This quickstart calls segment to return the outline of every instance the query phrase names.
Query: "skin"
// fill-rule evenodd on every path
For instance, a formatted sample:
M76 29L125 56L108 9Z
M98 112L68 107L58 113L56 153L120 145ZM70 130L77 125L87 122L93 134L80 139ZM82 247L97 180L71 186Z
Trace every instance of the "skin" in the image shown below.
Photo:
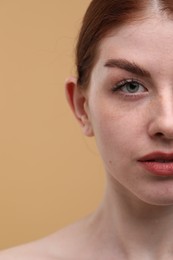
M173 36L173 21L154 13L150 17L134 23L123 26L117 30L113 29L101 42L99 46L99 54L91 75L90 84L87 90L80 90L76 84L76 80L70 77L66 84L66 95L73 112L81 126L85 135L90 136L95 136L98 147L104 164L107 181L107 187L103 201L100 206L93 214L78 222L42 240L20 247L2 252L0 256L0 260L21 259L44 259L49 260L58 259L71 260L75 259L84 260L103 260L108 259L129 260L133 259L148 260L173 260L173 177L157 177L149 173L139 164L138 159L145 155L154 151L173 152L173 54L172 50ZM150 76L140 76L126 70L115 67L104 66L111 59L125 59L130 62L134 62L149 72ZM126 85L113 91L121 81L132 79L139 82L136 92L132 93Z

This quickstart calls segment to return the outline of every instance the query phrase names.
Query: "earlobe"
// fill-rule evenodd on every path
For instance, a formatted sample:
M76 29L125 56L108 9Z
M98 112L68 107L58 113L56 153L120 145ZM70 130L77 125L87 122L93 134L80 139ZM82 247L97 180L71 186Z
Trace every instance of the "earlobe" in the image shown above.
M93 132L92 125L90 121L89 115L87 107L87 98L83 90L80 89L77 84L77 80L74 78L69 78L66 82L65 87L67 100L76 118L80 124L82 128L85 135L88 136L93 136Z

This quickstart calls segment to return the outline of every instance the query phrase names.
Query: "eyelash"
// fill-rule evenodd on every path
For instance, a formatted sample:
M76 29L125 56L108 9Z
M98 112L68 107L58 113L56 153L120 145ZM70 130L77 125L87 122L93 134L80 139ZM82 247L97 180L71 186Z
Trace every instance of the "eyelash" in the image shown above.
M147 91L147 89L143 86L142 82L141 84L138 80L131 78L133 79L124 79L117 83L113 86L112 91L113 93L118 92L120 92L120 94L128 97L130 96L131 97L136 97ZM143 91L139 91L137 90L134 94L133 92L123 91L122 89L123 87L127 87L128 85L129 84L133 84L139 86L139 88L141 87L145 90Z

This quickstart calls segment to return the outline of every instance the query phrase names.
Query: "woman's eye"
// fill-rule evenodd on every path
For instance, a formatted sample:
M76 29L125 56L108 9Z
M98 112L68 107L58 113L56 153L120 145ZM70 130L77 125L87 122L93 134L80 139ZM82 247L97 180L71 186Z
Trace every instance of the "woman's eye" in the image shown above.
M121 82L116 85L113 89L113 92L119 91L123 92L127 94L134 94L139 93L146 92L146 88L141 84L135 81L131 80L130 81L126 80L126 81Z

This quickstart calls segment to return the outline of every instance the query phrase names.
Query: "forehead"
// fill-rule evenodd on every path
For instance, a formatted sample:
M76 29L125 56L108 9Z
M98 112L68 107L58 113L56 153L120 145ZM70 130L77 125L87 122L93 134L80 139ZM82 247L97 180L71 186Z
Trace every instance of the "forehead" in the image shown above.
M144 63L150 60L153 61L153 57L156 62L159 59L168 60L173 60L173 54L172 50L173 42L173 21L166 18L160 17L152 17L141 21L135 22L131 24L127 24L115 29L113 28L101 41L98 48L98 54L96 64L105 63L106 59L117 58L126 58L136 61Z

